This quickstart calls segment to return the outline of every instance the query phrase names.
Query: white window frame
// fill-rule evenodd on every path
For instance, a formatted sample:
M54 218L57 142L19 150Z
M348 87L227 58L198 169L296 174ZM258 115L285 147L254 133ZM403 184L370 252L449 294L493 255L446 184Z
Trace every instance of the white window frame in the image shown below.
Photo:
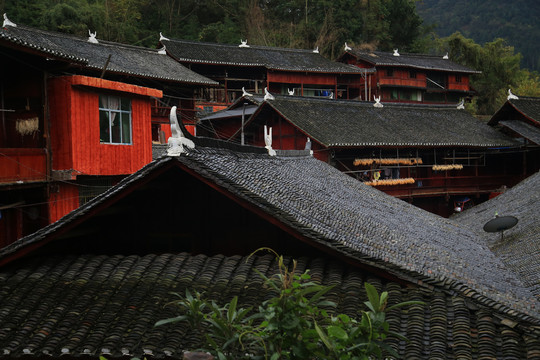
M132 122L132 111L131 100L130 98L112 95L100 94L99 97L99 104L105 103L109 106L99 106L99 118L100 140L100 144L125 145L132 145L133 142L132 137L133 133ZM102 114L107 114L108 124L108 139L103 139L102 126ZM119 141L113 141L113 127L115 121L119 121L119 126L120 130L119 133L120 137ZM122 121L125 121L126 115L129 123L129 140L124 139L125 135L123 131L122 132L123 126ZM122 108L127 101L129 110L123 109ZM114 109L110 104L117 104ZM106 99L106 101L102 101L102 99Z

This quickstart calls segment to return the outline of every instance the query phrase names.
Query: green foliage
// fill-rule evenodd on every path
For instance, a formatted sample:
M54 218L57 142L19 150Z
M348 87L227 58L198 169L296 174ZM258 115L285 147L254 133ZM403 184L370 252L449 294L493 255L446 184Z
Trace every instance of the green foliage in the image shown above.
M30 26L82 35L86 35L88 30L97 31L99 39L156 47L160 30L168 37L238 44L241 39L248 39L250 44L311 49L318 45L323 54L332 57L340 55L345 41L351 44L371 43L386 51L396 46L405 51L418 47L421 36L421 20L416 13L415 0L372 0L368 1L346 0L341 1L323 0L268 0L264 1L252 0L88 0L6 0L0 3L0 10L7 13L13 21Z
M523 70L521 73L521 77L518 79L516 87L512 89L514 94L518 94L520 96L525 96L540 97L540 75L536 72L530 72L527 70Z
M295 260L290 271L284 263L283 257L278 256L279 273L270 278L260 273L268 286L276 292L275 296L261 304L256 310L238 307L238 297L234 297L227 305L220 306L212 301L203 300L201 294L186 290L186 295L173 303L179 307L181 314L176 317L159 321L156 325L162 325L180 321L187 322L193 331L197 332L202 340L199 350L208 351L221 360L236 359L324 359L359 360L381 358L383 354L398 357L398 353L383 342L390 335L403 339L401 335L391 332L385 318L387 311L400 307L420 303L415 301L400 303L387 308L388 293L384 292L379 295L371 284L365 284L368 299L365 303L368 310L359 312L359 318L355 319L344 314L334 314L331 310L335 308L335 304L325 299L325 294L333 288L323 286L312 281L308 270L297 275Z
M461 32L465 37L473 39L476 43L483 44L497 38L503 38L515 47L516 51L522 54L521 66L530 70L540 70L540 28L538 24L538 0L486 0L480 1L458 0L423 0L417 2L417 11L426 23L436 25L436 31L439 37L446 37L457 31Z
M507 89L516 87L520 81L526 77L524 72L520 69L520 65L521 54L514 54L514 48L507 45L503 39L497 39L482 46L476 43L471 39L465 38L461 33L456 33L446 38L440 40L440 48L448 50L450 58L454 61L467 66L473 69L481 71L481 74L476 74L471 77L471 87L476 90L478 94L475 105L478 114L487 115L491 115L503 104L506 99Z

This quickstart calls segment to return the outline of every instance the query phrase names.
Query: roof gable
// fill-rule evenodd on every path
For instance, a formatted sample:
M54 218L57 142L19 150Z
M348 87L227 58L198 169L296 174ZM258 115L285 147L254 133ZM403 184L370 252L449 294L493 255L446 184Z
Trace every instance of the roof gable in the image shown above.
M159 54L157 50L132 46L99 40L98 44L88 42L87 39L65 34L35 29L22 26L12 27L0 28L0 39L22 48L37 51L45 56L50 56L77 63L89 69L101 72L105 67L107 71L119 74L185 83L216 85L217 83L188 69L168 56Z
M444 146L481 147L518 146L519 144L509 137L496 131L475 118L464 110L459 110L454 106L441 106L394 104L386 104L381 108L374 107L372 102L364 102L301 97L276 96L275 100L266 102L264 106L271 108L311 138L326 147L412 146L417 147L439 147ZM256 116L249 121L256 121Z
M173 39L160 41L166 46L168 52L176 59L181 62L221 65L260 67L272 70L317 72L322 73L331 73L360 74L367 71L354 66L328 60L321 55L310 50L305 50L257 46L241 47L234 45L198 42Z
M489 122L489 125L495 125L502 120L519 120L523 119L528 121L534 125L540 127L540 97L527 97L519 96L519 99L508 99L503 105L492 117Z

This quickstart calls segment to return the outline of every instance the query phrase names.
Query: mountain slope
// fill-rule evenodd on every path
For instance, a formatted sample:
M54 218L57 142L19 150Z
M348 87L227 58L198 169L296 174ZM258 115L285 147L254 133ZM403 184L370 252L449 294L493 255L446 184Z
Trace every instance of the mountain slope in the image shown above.
M540 2L536 0L486 0L480 1L458 0L419 0L417 4L417 11L427 25L432 24L437 25L436 32L440 37L446 37L457 31L461 32L465 37L473 39L476 43L482 44L492 41L496 38L504 38L509 46L513 46L515 50L523 55L522 67L532 70L540 70Z

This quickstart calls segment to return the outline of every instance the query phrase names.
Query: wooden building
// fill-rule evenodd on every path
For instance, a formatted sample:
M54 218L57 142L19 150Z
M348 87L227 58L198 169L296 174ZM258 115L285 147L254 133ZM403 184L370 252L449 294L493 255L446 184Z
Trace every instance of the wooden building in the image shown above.
M267 149L236 145L209 139L189 137L194 146L175 157L162 156L55 223L0 250L0 282L1 310L0 353L3 359L81 358L92 359L150 358L182 359L184 351L192 350L196 340L189 323L182 322L168 326L154 326L156 321L177 315L174 307L163 306L175 298L170 292L184 294L186 289L203 291L206 297L222 304L238 294L240 308L255 307L271 294L271 288L265 285L260 273L270 276L276 273L276 260L265 254L248 255L260 246L269 246L284 256L286 264L298 257L297 271L309 269L314 281L335 286L327 297L338 304L337 311L356 316L364 307L363 281L371 282L379 291L388 291L390 304L408 300L420 300L424 303L387 313L391 329L406 337L408 341L389 336L387 343L405 359L538 359L540 355L540 304L529 286L490 250L483 238L466 225L428 213L359 182L303 151L276 151L276 156L270 156Z
M199 133L239 143L243 133L245 144L264 146L264 126L272 127L272 146L277 149L304 149L308 138L315 157L387 193L444 216L451 214L463 197L469 198L467 206L484 201L498 193L505 187L510 187L538 169L530 171L524 162L522 144L508 136L497 131L454 105L385 104L381 107L376 107L377 103L276 95L274 100L265 101L259 97L245 97L230 107L237 112L236 117L229 118L223 113L201 119ZM242 132L238 114L243 109L247 109L252 115L246 120Z
M231 45L170 39L160 40L169 55L196 72L219 82L220 87L202 90L198 97L201 101L199 105L203 111L209 113L222 110L243 95L243 90L253 93L264 95L264 87L274 94L287 94L291 92L298 96L317 96L349 99L358 98L360 88L366 80L366 74L372 73L374 69L361 69L357 67L329 60L313 50L305 50L248 45Z
M181 116L192 118L194 111L193 92L197 86L212 86L215 82L192 72L171 58L155 50L84 38L19 26L6 26L0 29L0 213L0 246L3 246L56 220L152 160L152 142L157 141L160 132L169 128L168 118L162 116L170 102L179 106Z
M536 97L526 97L510 94L507 100L495 114L489 120L488 124L521 142L523 146L523 161L525 164L524 172L529 174L540 169L540 98Z
M464 99L470 98L474 94L474 90L470 86L470 77L480 72L452 62L447 56L436 56L420 54L401 54L396 50L392 53L376 51L364 51L356 49L352 49L347 51L339 57L338 61L348 64L352 64L362 68L375 69L375 74L368 75L367 86L362 87L361 95L363 100L373 101L373 97L380 97L382 102L430 103L432 104L457 103Z

